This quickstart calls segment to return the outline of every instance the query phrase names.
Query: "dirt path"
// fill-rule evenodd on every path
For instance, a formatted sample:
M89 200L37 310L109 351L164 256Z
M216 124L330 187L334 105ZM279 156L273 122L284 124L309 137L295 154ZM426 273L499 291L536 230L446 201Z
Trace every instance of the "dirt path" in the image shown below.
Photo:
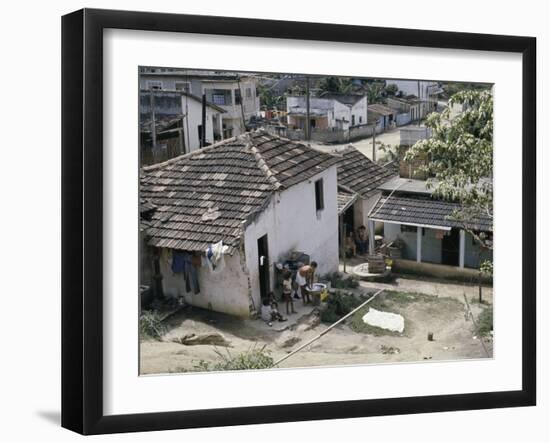
M411 297L409 301L397 300L387 297L377 301L376 308L400 314L405 318L405 329L403 334L390 333L379 335L356 332L351 328L349 322L337 327L307 348L284 361L280 367L306 367L437 360L448 360L482 358L486 355L480 342L474 335L472 322L465 314L465 305L454 297L428 296ZM275 361L326 329L328 325L314 320L309 307L284 328L269 328L260 320L243 320L201 310L183 311L175 315L169 322L169 331L161 341L145 341L141 343L141 374L190 371L194 369L201 360L212 363L220 360L215 350L235 356L252 348L265 346ZM201 335L220 334L230 347L203 345L186 346L172 341L191 334ZM472 305L473 315L478 316L483 307ZM434 341L427 341L428 332L434 333ZM491 354L492 343L486 342Z

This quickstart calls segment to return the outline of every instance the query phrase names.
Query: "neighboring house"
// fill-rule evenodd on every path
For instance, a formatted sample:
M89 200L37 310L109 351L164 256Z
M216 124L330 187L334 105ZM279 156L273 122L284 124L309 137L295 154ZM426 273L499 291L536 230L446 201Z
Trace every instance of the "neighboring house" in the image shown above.
M367 124L367 97L360 95L333 95L335 96L315 97L310 97L309 102L309 123L312 131L325 130L339 130L348 131L351 127ZM290 129L306 130L307 126L307 104L305 96L287 96L287 123Z
M142 160L146 160L141 164L150 164L150 151L156 150L161 152L151 157L156 158L160 155L162 161L184 153L188 153L201 147L202 122L202 98L183 91L169 90L140 90L140 120ZM222 139L223 135L222 120L225 110L218 106L206 101L206 129L205 138L206 146ZM171 146L166 144L162 140L173 140L178 145L175 152ZM152 123L154 118L155 124L154 133ZM155 136L157 143L152 143ZM164 156L163 150L167 151Z
M401 251L402 259L423 263L443 264L460 268L479 268L480 262L492 257L491 251L482 249L467 230L478 233L483 232L488 239L492 239L492 220L488 216L472 219L465 225L452 218L454 211L460 208L459 204L433 197L433 187L428 187L426 181L395 177L377 188L383 193L369 213L369 222L372 226L376 222L383 223L385 243L393 242L402 244Z
M141 170L140 198L152 208L143 230L144 248L149 248L162 277L162 288L165 295L184 298L191 305L245 317L252 315L259 309L261 301L274 287L276 262L284 261L291 251L303 251L319 264L318 273L323 274L338 270L337 158L306 146L259 131L242 135ZM183 274L172 271L182 257L195 263L191 273L197 272L199 290L187 284ZM213 270L205 256L207 249L221 242L226 250Z
M223 138L228 138L245 132L246 125L252 116L259 116L260 110L260 102L256 88L256 80L252 77L247 77L232 72L187 70L162 68L142 68L139 80L141 89L179 90L200 97L205 93L207 101L222 108L225 112L222 117Z
M387 97L387 106L394 110L397 114L396 118L396 122L398 126L409 123L409 122L418 120L426 116L426 108L420 99L414 95L406 95L408 96L396 97Z
M398 95L405 96L414 96L420 99L425 105L427 109L433 109L435 104L437 104L437 98L439 94L443 92L443 91L438 82L434 81L400 80L388 80L387 84L395 84L398 88Z
M369 120L373 120L381 127L382 131L393 128L396 124L396 111L389 107L382 104L372 104L368 106Z
M333 155L338 159L338 199L339 213L345 226L346 233L357 230L361 226L368 227L368 214L382 193L377 187L396 175L395 172L373 162L353 146L347 148Z

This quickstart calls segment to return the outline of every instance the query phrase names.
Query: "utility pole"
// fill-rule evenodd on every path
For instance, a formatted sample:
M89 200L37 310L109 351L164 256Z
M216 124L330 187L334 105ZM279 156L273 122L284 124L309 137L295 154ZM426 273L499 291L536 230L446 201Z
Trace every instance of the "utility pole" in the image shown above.
M156 129L155 105L155 100L154 96L153 89L150 89L150 96L151 118L151 129L152 143L152 147L153 151L156 151L157 144Z
M372 142L373 146L372 153L372 161L375 162L376 162L376 131L378 120L376 120L373 129Z
M421 116L421 111L422 103L420 93L421 89L420 88L420 82L418 79L417 83L418 93L418 100L419 98L418 107L418 126L420 126Z
M203 93L202 98L202 115L201 128L202 128L200 136L201 136L200 141L200 147L202 148L206 146L206 95L207 94Z
M310 140L311 136L310 134L311 130L310 115L310 96L309 81L309 77L306 77L306 130L306 140Z

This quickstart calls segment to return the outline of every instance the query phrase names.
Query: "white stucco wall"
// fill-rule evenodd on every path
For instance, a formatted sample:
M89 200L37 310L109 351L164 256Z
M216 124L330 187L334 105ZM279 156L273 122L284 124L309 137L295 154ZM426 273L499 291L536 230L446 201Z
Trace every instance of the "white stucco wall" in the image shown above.
M260 304L260 295L258 261L257 240L264 235L268 234L268 246L271 278L270 282L273 289L274 277L273 264L283 260L290 251L298 250L310 255L312 261L317 261L319 266L316 274L320 275L337 270L339 261L338 254L338 231L336 167L334 166L309 179L293 186L273 196L268 206L245 231L245 254L247 266L249 270L251 289L255 303ZM322 177L324 182L324 209L317 214L315 208L315 187L314 182Z
M362 98L353 105L351 109L351 113L355 118L355 125L367 124L367 108L368 110L367 104L368 104L366 95Z
M185 137L186 150L189 152L199 149L200 147L199 133L198 126L202 124L202 104L196 100L184 95L182 98L183 125ZM213 122L213 115L223 116L224 115L207 105L206 112L206 141L211 144L214 143ZM219 120L221 124L221 118Z
M250 313L249 304L248 277L245 271L244 273L240 255L237 251L234 255L224 255L224 267L218 271L211 271L208 266L202 266L198 272L200 292L196 294L186 292L183 274L174 274L171 269L171 251L167 249L161 249L160 267L163 278L163 286L164 294L168 296L183 296L186 302L190 305L243 317L248 317Z

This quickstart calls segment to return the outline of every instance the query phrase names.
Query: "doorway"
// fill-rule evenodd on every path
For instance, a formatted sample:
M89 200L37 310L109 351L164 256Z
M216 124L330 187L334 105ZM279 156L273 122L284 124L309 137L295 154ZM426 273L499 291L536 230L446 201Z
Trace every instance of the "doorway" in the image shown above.
M442 243L442 258L441 262L446 265L457 266L459 265L459 230L453 227L447 234L443 236Z
M270 290L270 270L269 265L268 242L268 236L267 234L257 239L259 273L260 295L262 300L266 298Z

